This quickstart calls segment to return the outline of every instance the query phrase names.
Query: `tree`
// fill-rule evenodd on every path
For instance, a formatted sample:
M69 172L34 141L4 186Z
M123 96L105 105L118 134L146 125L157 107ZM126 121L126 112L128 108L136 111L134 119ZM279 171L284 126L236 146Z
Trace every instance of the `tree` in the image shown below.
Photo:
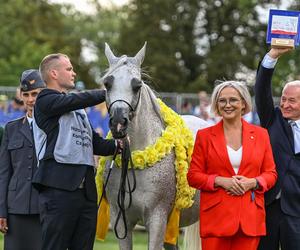
M43 57L50 53L55 53L59 52L68 54L72 60L74 59L76 68L78 66L77 62L81 52L81 39L73 25L72 21L76 12L69 7L59 5L51 4L44 0L14 0L8 1L0 0L1 9L0 10L0 21L1 25L0 30L1 39L0 54L0 72L1 70L0 81L0 85L18 85L21 72L29 68L38 68L40 62Z
M151 77L151 83L158 91L182 91L187 89L187 84L198 76L197 67L200 58L196 53L196 47L193 33L195 20L199 9L198 0L169 0L165 1L155 0L152 1L132 0L127 7L128 19L121 24L120 37L120 43L116 50L118 54L127 54L133 56L141 48L146 40L148 43L147 51L144 64L147 72Z
M96 0L89 2L94 6L95 12L94 14L84 15L78 24L81 27L82 33L83 48L88 50L88 55L81 59L85 62L86 67L88 67L90 74L94 79L95 83L100 83L100 78L104 73L108 66L108 62L104 55L104 46L105 42L109 44L112 48L116 47L119 41L120 23L126 18L126 14L123 9L119 7L113 6L109 8L105 8Z
M266 32L267 24L262 21L262 15L268 15L267 9L271 7L279 7L282 1L234 0L168 0L162 1L156 0L152 1L132 0L127 7L128 19L121 23L120 38L116 53L134 55L146 40L148 43L148 48L144 64L148 73L152 78L152 84L159 91L197 91L201 89L212 90L215 80L230 79L237 79L245 81L250 85L254 84L255 73L259 62L268 49L266 42ZM278 63L277 71L280 76L287 75L288 70L280 65L289 65L293 68L297 60L287 56L287 62ZM280 86L276 75L274 81L275 86ZM298 69L295 73L299 74Z
M201 31L199 35L200 42L204 40L201 44L200 50L205 54L201 66L202 72L200 73L198 83L202 86L206 84L212 90L215 80L232 79L236 79L236 73L241 71L250 72L256 69L260 57L266 50L267 46L265 41L266 31L266 25L261 23L257 10L257 6L259 5L259 1L235 0L212 0L208 1L201 1L201 15L204 19L200 28Z

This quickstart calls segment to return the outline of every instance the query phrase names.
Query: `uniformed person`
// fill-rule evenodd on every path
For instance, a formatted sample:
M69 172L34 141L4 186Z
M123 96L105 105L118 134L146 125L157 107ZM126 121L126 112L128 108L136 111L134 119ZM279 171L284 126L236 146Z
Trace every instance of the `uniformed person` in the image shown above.
M41 78L38 70L31 69L23 72L20 81L21 96L24 102L26 110L26 116L10 122L5 126L0 153L0 230L4 235L4 250L37 250L41 249L41 228L39 220L38 201L38 192L33 187L31 181L34 174L37 168L37 162L35 154L32 130L32 114L37 95L45 85Z

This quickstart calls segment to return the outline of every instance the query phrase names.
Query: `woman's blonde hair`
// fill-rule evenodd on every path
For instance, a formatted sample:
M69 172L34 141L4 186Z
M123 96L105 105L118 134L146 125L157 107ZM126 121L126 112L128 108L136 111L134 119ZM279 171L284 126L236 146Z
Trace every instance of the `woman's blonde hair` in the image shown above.
M211 98L211 112L218 116L220 115L217 104L219 96L222 90L227 87L231 87L238 91L239 94L245 104L245 107L243 111L242 110L242 115L244 115L248 113L252 110L252 103L250 94L247 87L243 82L233 81L225 81L215 86Z

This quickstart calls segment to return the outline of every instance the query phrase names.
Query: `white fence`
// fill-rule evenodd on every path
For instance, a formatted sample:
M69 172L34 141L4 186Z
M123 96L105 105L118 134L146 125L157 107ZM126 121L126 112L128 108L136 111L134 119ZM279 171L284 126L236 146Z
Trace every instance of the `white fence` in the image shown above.
M164 100L165 103L181 114L182 112L182 108L186 102L190 103L193 107L199 105L198 93L186 93L166 92L160 92L158 93L157 93L160 98ZM8 96L9 100L15 96L16 88L17 87L5 86L0 86L0 94L4 94L4 95ZM274 97L274 101L277 105L280 101L279 97ZM254 101L253 99L253 103L254 105Z
M184 103L188 101L190 103L194 106L198 105L199 103L197 94L189 93L184 93L164 92L159 92L161 93L157 93L160 98L163 99L165 103L175 109L178 113L181 113L182 107ZM0 86L0 94L5 95L10 99L12 99L15 95L17 87L5 86Z

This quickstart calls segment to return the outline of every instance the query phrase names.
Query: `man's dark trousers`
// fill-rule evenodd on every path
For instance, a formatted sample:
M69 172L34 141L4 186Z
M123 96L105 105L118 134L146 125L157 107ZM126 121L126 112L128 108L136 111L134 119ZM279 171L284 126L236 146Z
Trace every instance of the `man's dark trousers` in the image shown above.
M40 215L42 226L42 250L92 250L94 242L95 236L97 217L97 202L93 199L89 199L89 195L91 194L89 184L92 181L88 178L94 178L93 173L89 173L89 175L86 175L85 184L84 188L79 188L74 191L69 191L48 187L42 190L39 195Z
M277 250L281 249L282 250L291 249L300 250L300 218L292 216L287 215L282 212L280 205L280 199L278 199L266 207L266 214L267 236L261 238L258 250ZM279 248L279 240L280 242L281 248Z

